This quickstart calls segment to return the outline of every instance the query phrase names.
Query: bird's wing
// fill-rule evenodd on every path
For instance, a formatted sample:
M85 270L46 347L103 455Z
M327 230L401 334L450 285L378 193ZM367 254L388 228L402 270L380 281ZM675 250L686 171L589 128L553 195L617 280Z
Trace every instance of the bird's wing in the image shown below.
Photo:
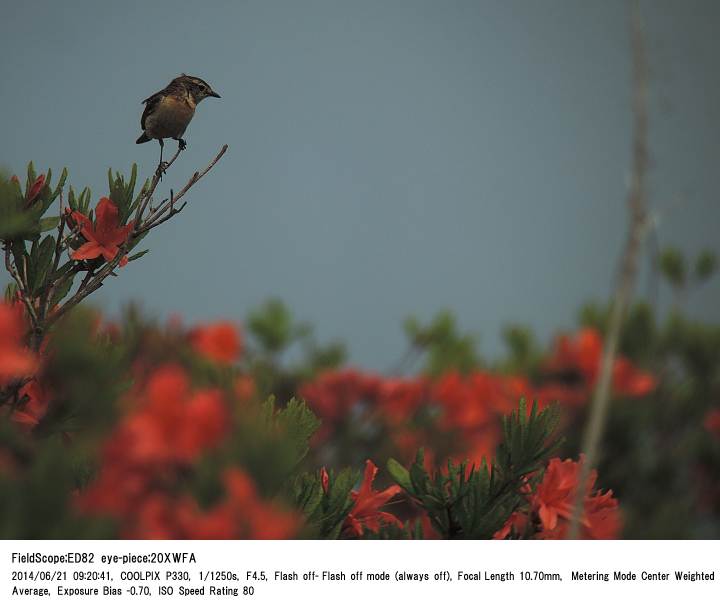
M141 119L141 127L144 131L147 116L151 114L157 106L163 96L163 90L152 95L146 99L141 102L146 105L145 106Z

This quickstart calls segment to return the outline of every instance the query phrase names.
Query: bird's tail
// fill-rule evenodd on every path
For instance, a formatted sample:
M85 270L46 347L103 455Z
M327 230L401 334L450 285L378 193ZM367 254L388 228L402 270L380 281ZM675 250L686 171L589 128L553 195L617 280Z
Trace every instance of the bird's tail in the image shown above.
M144 131L136 141L136 144L141 144L147 142L151 140L151 137L150 139Z

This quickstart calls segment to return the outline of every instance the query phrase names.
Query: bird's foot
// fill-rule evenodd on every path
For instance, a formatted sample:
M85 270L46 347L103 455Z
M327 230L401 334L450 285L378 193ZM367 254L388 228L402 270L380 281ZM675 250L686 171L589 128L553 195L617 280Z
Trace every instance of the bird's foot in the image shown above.
M163 179L162 178L165 173L169 163L164 161L160 161L155 172L161 181Z
M181 151L186 149L187 145L186 141L184 139L180 138L179 140L178 138L178 146Z

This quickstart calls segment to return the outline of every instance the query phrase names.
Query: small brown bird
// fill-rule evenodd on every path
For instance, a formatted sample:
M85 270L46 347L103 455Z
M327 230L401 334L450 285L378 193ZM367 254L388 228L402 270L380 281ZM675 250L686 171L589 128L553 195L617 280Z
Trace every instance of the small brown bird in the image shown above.
M141 144L156 138L160 144L160 168L162 166L163 138L171 138L177 140L179 149L184 150L187 144L182 137L194 114L196 105L207 97L222 97L212 89L208 83L199 78L183 74L170 82L168 86L144 100L145 108L141 118L141 127L144 131L135 143Z

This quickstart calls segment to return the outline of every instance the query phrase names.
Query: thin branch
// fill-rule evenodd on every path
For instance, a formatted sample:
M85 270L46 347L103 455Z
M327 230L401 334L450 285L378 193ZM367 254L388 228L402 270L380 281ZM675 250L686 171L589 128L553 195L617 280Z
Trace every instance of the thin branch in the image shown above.
M628 233L621 259L620 274L612 301L609 322L603 351L599 376L593 396L589 418L585 431L582 448L585 458L582 463L568 535L570 539L578 538L586 491L592 468L596 460L605 424L611 393L612 377L623 317L631 298L636 280L639 253L647 224L646 197L646 177L648 165L647 136L648 115L647 106L647 86L648 76L641 19L638 0L634 0L632 4L631 25L631 39L633 63L633 102L632 107L634 122L633 145L633 163L630 190L628 194Z
M81 233L81 229L80 225L76 225L65 237L62 241L61 246L63 250L67 249L71 241L75 238Z
M113 272L125 253L124 249L120 249L115 258L110 262L96 275L94 281L89 281L90 277L92 276L90 270L82 281L75 294L53 313L47 319L46 327L48 328L69 311L101 286L104 279Z
M131 242L141 234L160 224L181 211L182 207L177 210L173 207L179 198L185 194L188 190L211 170L227 150L228 146L224 145L210 164L201 173L195 172L182 190L158 210L143 221L142 215L159 183L159 174L155 175L139 206L136 215L137 222L129 238L119 249L115 257L103 267L96 271L93 276L89 271L74 295L47 318L46 325L47 329L74 307L102 286L103 282L108 276L113 275L115 270L129 251ZM169 168L179 155L179 149L165 167ZM169 210L167 216L163 215Z
M63 210L63 196L60 192L60 225L58 231L58 236L56 242L54 256L50 270L47 275L48 280L48 286L42 296L40 305L41 317L43 320L47 315L48 308L52 300L53 295L58 282L53 280L53 278L59 266L60 259L63 249L62 244L65 226L66 226L66 216Z
M179 213L184 209L187 204L187 201L177 208L172 207L166 215L158 220L152 224L144 227L142 232L145 232L154 228L160 225Z
M5 249L5 265L7 270L19 288L19 294L20 298L24 304L32 323L33 333L37 332L40 325L38 319L37 314L31 302L28 297L28 289L19 272L13 264L10 258L10 249L9 244L6 244Z
M136 227L139 226L143 214L161 180L162 173L156 171L148 189L143 195L141 202L139 203L134 222ZM178 146L178 149L170 160L164 166L163 172L166 172L174 163L179 156L182 150Z
M178 193L173 195L165 204L160 206L154 213L150 214L141 227L137 225L135 233L137 236L153 227L153 223L157 220L177 203L187 192L191 188L210 171L226 152L228 148L226 143L220 150L216 156L202 172L195 172L182 189Z

